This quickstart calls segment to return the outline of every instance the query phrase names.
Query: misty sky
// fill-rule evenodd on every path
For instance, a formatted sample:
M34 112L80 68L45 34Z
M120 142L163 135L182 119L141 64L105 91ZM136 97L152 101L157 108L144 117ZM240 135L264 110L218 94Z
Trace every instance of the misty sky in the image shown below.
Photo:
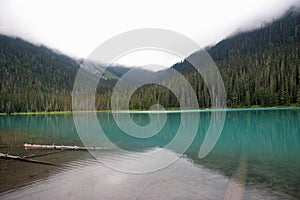
M213 44L230 35L238 31L245 30L260 26L262 23L270 21L282 14L293 5L300 5L300 0L209 0L204 1L200 0L185 1L163 0L153 0L149 1L131 0L120 1L112 0L103 2L87 0L83 1L39 0L0 0L0 33L18 36L35 43L41 43L47 46L58 50L74 57L85 58L98 46L106 40L117 34L139 28L160 28L169 29L183 34L197 42L202 47ZM157 61L164 65L171 65L179 59L168 55L163 55L149 51L145 53L139 52L135 55L128 55L127 57L121 58L118 62L130 65L138 65L149 64L149 58L152 63Z

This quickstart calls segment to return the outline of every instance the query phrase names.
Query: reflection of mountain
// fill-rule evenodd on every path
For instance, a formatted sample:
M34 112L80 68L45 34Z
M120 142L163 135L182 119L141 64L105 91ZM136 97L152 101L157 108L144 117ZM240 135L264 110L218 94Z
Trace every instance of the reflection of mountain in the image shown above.
M261 111L227 112L226 121L222 134L217 144L209 155L203 159L198 158L197 153L203 140L203 135L198 134L190 149L186 152L187 156L195 163L203 167L219 171L227 176L231 176L238 167L241 159L245 159L247 164L247 186L262 188L267 191L272 191L279 194L287 194L287 196L299 198L300 194L298 189L299 185L300 174L297 172L300 168L300 161L298 157L299 147L298 142L300 138L299 134L299 128L297 124L299 117L299 111L277 110L271 111Z
M227 105L233 107L258 105L261 106L300 105L300 83L299 79L300 69L299 49L300 37L300 14L292 9L281 18L256 30L237 34L220 42L214 46L206 48L208 52L215 61L222 75L227 93ZM71 110L71 93L76 74L80 66L95 75L102 73L104 69L102 65L73 59L42 46L36 46L23 40L0 35L0 112L8 112L66 110ZM178 101L171 91L161 86L155 85L147 85L137 90L132 97L130 107L137 109L148 109L153 104L160 103L166 107L179 107ZM101 77L96 97L96 109L110 109L110 99L113 87L119 78L125 74L129 69L121 66L109 67ZM190 64L186 60L171 66L187 78L197 95L200 107L210 107L210 99L208 90L199 74L192 69ZM166 70L155 73L162 77L168 77L169 84L174 85L180 90L184 90L176 77L171 78L167 76L170 70ZM198 55L194 53L191 57Z
M200 112L200 122L198 131L192 144L186 152L184 157L197 166L216 171L230 178L234 171L238 168L241 158L245 158L247 165L247 186L262 188L265 190L281 192L297 198L300 198L299 187L300 171L299 148L299 142L300 138L299 134L298 120L300 116L298 110L279 110L257 111L231 111L227 112L226 122L221 136L216 145L207 157L199 160L198 153L201 146L209 124L211 115L210 111L204 112ZM31 143L37 143L73 145L82 145L75 128L71 115L52 115L46 116L42 115L38 116L13 116L0 118L0 123L5 131L12 129L15 131L1 134L1 144L8 144L12 143L13 147L22 146L24 141ZM124 158L133 159L137 159L137 154L159 147L165 147L175 136L179 127L181 118L179 113L169 113L167 121L162 131L152 137L145 139L135 138L124 133L118 128L113 119L111 113L98 113L98 119L101 126L109 140L123 149L128 150L128 154L124 154ZM133 120L138 124L144 126L150 122L147 114L131 114ZM85 127L85 136L90 136L90 133L95 133L95 139L91 145L104 146L109 143L102 141L97 141L98 136L93 127ZM107 159L116 159L121 155L109 152ZM83 114L86 120L89 120L90 114ZM177 148L171 148L170 150L177 154ZM191 121L195 113L185 113L191 116ZM193 134L192 131L188 131L184 134ZM21 152L19 147L16 154Z
M210 154L203 159L199 159L198 153L201 146L209 124L211 115L209 111L200 113L200 125L195 139L190 147L185 154L188 159L197 166L210 169L229 177L233 174L240 165L241 159L245 159L247 166L247 187L262 188L267 191L271 191L280 194L286 194L295 197L299 197L300 193L298 191L300 175L298 172L300 170L299 149L298 141L300 139L297 122L300 116L298 110L271 110L267 111L233 111L227 112L226 122L220 138ZM105 125L107 121L103 118L100 120L109 134L107 135L114 143L127 150L139 149L143 152L143 148L163 147L171 141L177 133L178 127L180 123L180 114L168 114L168 120L166 125L160 133L149 139L141 139L133 138L125 134L121 134L117 129L112 129ZM145 114L131 116L137 123L144 125L148 122ZM177 152L177 149L171 149L172 151ZM113 118L107 118L110 122ZM186 134L192 134L192 132L186 132Z

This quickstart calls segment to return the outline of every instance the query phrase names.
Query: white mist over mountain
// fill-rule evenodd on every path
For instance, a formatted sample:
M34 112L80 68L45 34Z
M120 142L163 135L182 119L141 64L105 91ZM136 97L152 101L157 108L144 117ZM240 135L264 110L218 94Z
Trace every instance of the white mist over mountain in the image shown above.
M214 44L228 36L239 30L246 30L257 27L266 22L271 21L281 15L289 8L293 5L300 5L300 0L232 0L220 1L216 0L204 1L195 0L187 1L174 1L170 0L162 1L155 0L147 2L135 0L123 1L111 0L113 1L95 1L91 0L83 1L71 1L49 0L42 1L36 0L2 0L0 3L0 33L21 37L35 43L41 43L51 48L57 49L62 52L75 57L85 58L98 46L103 42L115 35L138 28L160 28L172 30L185 35L198 43L202 47ZM161 52L147 51L134 52L119 59L117 63L124 64L130 66L139 66L160 63L160 65L153 65L152 70L158 70L169 66L182 59L175 56Z

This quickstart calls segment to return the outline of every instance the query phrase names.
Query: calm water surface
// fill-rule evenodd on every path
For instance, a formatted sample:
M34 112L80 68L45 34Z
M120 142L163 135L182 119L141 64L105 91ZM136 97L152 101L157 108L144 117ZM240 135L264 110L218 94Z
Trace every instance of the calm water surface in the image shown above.
M150 199L226 199L232 189L238 188L238 192L243 199L300 199L300 109L269 109L265 110L228 110L223 131L217 143L211 152L205 158L199 159L198 153L205 136L210 121L211 111L184 113L191 121L197 114L200 118L198 131L191 145L184 154L174 163L165 168L151 173L135 174L121 172L108 167L102 163L111 163L117 166L127 166L140 158L143 153L159 150L163 152L161 160L179 156L176 148L164 148L176 135L181 119L181 113L168 113L166 123L157 135L147 138L136 138L128 135L121 131L110 113L97 113L98 121L110 142L127 151L120 151L115 149L96 152L92 155L87 151L23 150L23 142L27 143L67 145L83 145L75 127L72 115L37 115L15 116L0 116L0 152L22 156L29 156L33 159L50 162L57 165L53 166L11 160L0 160L0 199L7 199ZM131 114L132 119L141 126L146 126L150 121L149 115L145 113ZM95 138L88 145L105 147L109 143L98 139L96 134ZM86 127L87 135L93 132L93 127ZM82 114L85 118L89 119L89 114ZM160 118L159 113L153 117Z

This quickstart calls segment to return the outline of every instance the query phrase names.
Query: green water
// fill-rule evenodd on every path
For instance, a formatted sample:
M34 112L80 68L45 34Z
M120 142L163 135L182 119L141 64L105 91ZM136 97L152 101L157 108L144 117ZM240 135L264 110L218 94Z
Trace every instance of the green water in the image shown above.
M0 116L0 145L2 153L25 156L50 152L53 150L24 150L22 146L24 142L29 143L67 145L110 146L108 140L117 147L126 151L115 150L92 153L93 157L87 152L75 152L67 151L36 157L36 159L62 164L58 167L54 166L48 166L9 160L1 160L0 169L1 176L0 189L3 198L46 199L49 191L59 194L58 198L62 198L66 195L77 191L77 184L84 188L83 180L91 180L97 173L103 178L91 181L92 185L73 196L72 199L79 199L91 195L91 190L96 200L98 195L106 195L107 199L111 199L126 197L131 198L136 195L131 194L135 189L139 199L218 199L223 197L230 181L241 168L243 178L237 178L238 184L245 188L243 199L300 199L300 109L237 110L227 110L225 123L220 137L211 152L205 157L200 159L198 155L209 125L212 113L211 111L199 112L187 112L183 113L171 112L167 114L166 123L158 133L148 138L137 138L124 133L116 124L111 113L97 113L97 119L108 141L97 138L97 132L93 126L81 127L92 140L82 141L82 134L78 134L71 114L53 115ZM127 166L138 161L143 153L161 150L162 154L161 160L167 160L171 157L180 157L175 163L171 164L157 172L153 172L155 178L150 178L152 173L137 175L111 170L108 165L112 164L114 168ZM199 117L199 126L196 134L184 155L180 155L176 146L166 147L176 135L183 115L192 123L194 118ZM140 126L147 126L150 122L149 113L131 113L132 120ZM79 179L70 185L66 193L59 193L59 188L55 186L75 177ZM111 180L118 180L126 176L127 185L114 181L112 185L108 184ZM90 171L85 171L86 167L94 167L93 176L89 177ZM187 126L185 130L186 138L192 133ZM160 114L152 114L154 118L161 119ZM89 114L81 114L89 121ZM105 182L101 182L104 177L111 177ZM44 189L53 184L54 189ZM169 193L159 193L163 190L169 190ZM8 193L10 189L19 189ZM122 120L122 113L117 116ZM100 160L100 164L94 157Z

